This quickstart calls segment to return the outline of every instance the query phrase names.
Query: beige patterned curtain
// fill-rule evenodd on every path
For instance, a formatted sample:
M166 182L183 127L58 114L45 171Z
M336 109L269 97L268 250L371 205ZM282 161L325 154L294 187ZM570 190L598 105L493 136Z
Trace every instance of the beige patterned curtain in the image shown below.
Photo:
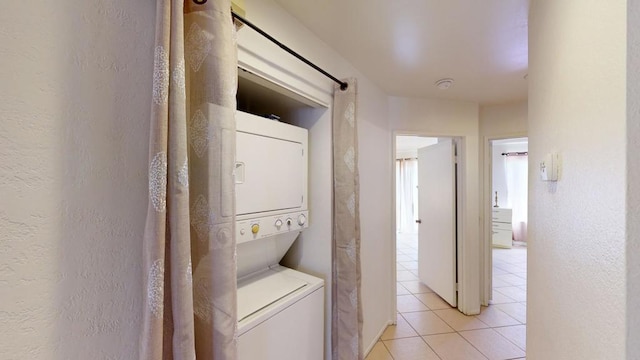
M149 204L144 240L144 320L140 344L140 359L169 359L184 360L203 359L226 360L236 359L237 327L236 302L235 221L233 170L235 151L235 120L237 77L237 48L228 0L212 0L200 6L189 0L157 0L157 10L149 164Z
M332 310L332 360L363 360L362 342L362 309L360 289L361 276L360 269L360 235L358 159L356 108L356 79L348 79L348 90L342 91L337 85L334 94L333 121L334 222L333 237Z

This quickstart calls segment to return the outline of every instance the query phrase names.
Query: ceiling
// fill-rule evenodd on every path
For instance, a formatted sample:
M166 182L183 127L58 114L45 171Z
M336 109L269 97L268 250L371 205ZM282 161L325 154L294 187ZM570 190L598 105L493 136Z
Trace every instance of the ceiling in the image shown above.
M410 152L417 152L417 149L435 144L438 142L438 138L429 137L411 136L396 136L396 153L398 154Z
M478 102L482 104L497 104L526 99L527 95L526 75L528 64L528 49L527 36L529 0L279 0L275 0L321 39L337 51L389 95L409 97L449 99ZM441 78L454 78L455 84L447 90L440 90L433 84Z

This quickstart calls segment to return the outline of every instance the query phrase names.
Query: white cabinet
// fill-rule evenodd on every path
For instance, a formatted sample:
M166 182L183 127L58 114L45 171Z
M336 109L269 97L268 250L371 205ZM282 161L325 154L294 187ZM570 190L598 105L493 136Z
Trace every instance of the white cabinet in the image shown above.
M507 248L512 248L512 210L504 208L492 208L492 243L494 247Z

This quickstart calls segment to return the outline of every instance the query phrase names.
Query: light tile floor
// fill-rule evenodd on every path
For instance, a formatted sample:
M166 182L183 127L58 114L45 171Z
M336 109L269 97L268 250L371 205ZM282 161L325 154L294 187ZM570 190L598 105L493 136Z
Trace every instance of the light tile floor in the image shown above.
M480 316L466 316L450 306L430 289L419 281L417 274L417 235L398 234L397 253L397 325L389 326L366 358L366 360L421 360L425 359L456 360L473 360L477 359L490 360L524 359L526 350L526 247L514 247L510 249L493 249L493 299L489 307L482 307Z

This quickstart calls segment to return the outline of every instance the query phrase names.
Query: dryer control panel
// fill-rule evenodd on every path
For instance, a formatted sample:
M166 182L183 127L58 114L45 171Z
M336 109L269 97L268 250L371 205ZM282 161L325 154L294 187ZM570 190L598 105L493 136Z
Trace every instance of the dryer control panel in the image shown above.
M308 211L298 211L269 216L259 217L244 220L236 221L236 234L237 244L259 239L279 234L294 231L299 231L308 227Z

